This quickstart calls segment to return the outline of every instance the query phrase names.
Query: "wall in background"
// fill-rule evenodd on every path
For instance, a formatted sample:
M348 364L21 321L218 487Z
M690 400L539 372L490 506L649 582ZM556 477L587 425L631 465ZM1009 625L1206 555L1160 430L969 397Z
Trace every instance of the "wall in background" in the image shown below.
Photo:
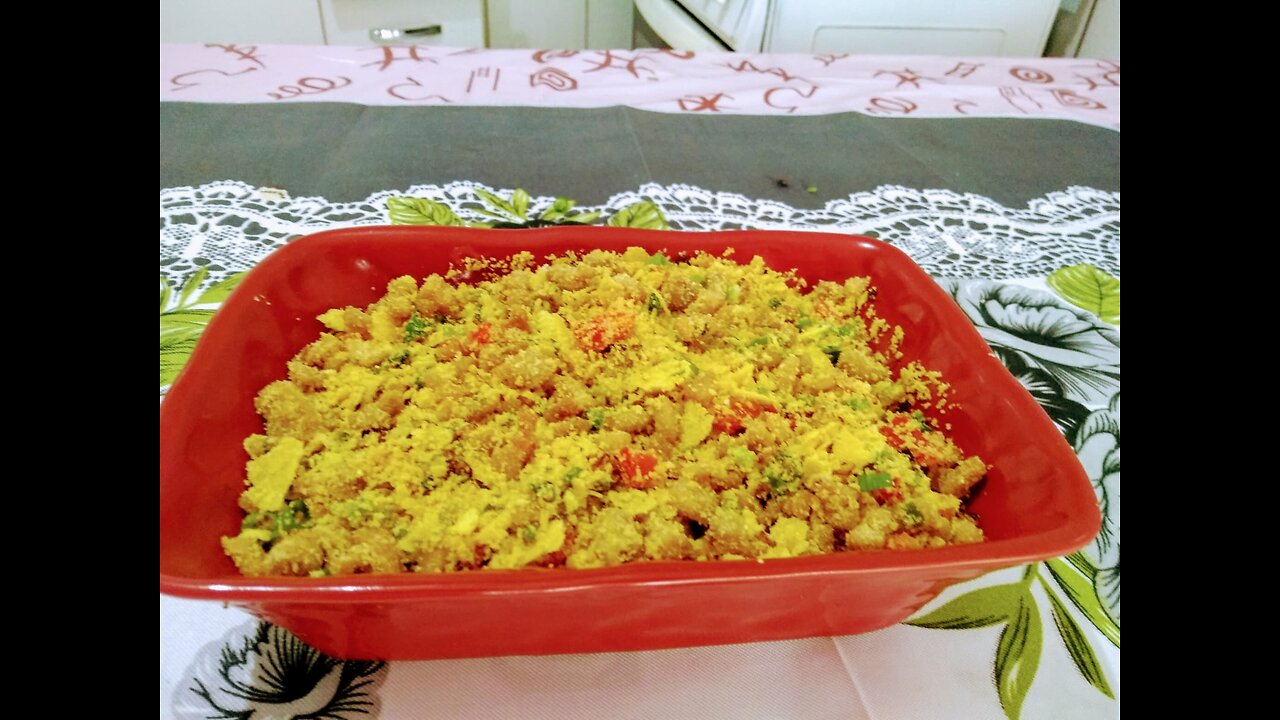
M1120 60L1120 0L1062 0L1057 16L1046 47L1045 57L1087 57Z
M1120 60L1120 0L1098 0L1079 49L1078 56Z
M160 0L160 41L176 43L266 43L325 44L325 39L317 0Z

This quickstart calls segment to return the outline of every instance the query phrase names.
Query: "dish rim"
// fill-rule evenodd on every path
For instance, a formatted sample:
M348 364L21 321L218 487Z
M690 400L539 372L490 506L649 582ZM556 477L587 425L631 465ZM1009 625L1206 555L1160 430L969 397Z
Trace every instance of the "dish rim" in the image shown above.
M1052 453L1069 464L1059 470L1073 486L1062 495L1069 505L1058 509L1066 519L1048 531L974 544L912 551L872 550L764 560L640 561L604 568L527 568L431 574L354 575L322 578L250 577L235 575L192 576L160 571L160 591L173 596L231 601L283 601L321 604L410 602L429 597L482 593L488 596L571 591L596 586L681 586L785 577L983 569L990 570L1065 555L1089 543L1100 529L1101 517L1092 485L1073 450L1040 406L996 358L973 325L948 294L907 255L892 245L864 236L780 230L739 230L710 233L582 226L508 230L407 226L365 226L324 231L291 241L256 264L222 305L223 309L249 303L277 266L285 266L298 254L354 250L361 243L403 237L399 242L450 242L454 247L479 243L486 252L499 255L527 248L538 256L548 244L575 244L584 249L622 250L632 245L666 246L674 251L735 247L743 240L760 236L785 243L846 242L881 255L915 276L920 301L944 318L964 321L955 331L956 352L968 361L994 364L1005 388L998 388L1030 424L1025 430L1027 438L1057 437ZM162 514L165 489L182 480L165 477L166 456L175 462L173 449L166 455L166 427L173 427L197 381L209 372L225 335L235 332L230 311L215 315L160 406ZM166 552L163 536L160 551L163 564Z

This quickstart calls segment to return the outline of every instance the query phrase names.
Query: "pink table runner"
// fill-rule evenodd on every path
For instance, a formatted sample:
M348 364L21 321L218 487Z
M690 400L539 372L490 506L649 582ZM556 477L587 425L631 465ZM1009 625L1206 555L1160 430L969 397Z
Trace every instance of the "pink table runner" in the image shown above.
M507 105L561 107L602 107L620 105L660 112L755 114L819 114L854 111L877 116L926 117L1035 117L1069 119L1120 129L1120 63L1085 59L960 58L927 56L775 55L656 50L480 50L424 46L348 47L225 44L221 45L160 45L160 99L170 101L249 103L296 102L345 102L375 105Z

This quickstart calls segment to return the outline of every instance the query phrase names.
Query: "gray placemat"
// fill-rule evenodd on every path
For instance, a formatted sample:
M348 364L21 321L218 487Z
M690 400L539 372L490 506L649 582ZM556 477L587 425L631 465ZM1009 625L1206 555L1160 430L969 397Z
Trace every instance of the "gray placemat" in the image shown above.
M612 193L632 189L645 182L680 183L784 201L795 207L820 207L825 200L890 184L978 193L1004 203L1019 204L1074 184L1119 191L1121 138L1118 132L1068 121L973 118L957 119L891 119L852 114L795 117L701 116L654 113L627 108L561 109L510 107L372 107L348 104L251 105L160 103L160 188L230 179L343 201L359 200L378 190L467 179L498 187L522 187L573 198L585 204L605 202Z

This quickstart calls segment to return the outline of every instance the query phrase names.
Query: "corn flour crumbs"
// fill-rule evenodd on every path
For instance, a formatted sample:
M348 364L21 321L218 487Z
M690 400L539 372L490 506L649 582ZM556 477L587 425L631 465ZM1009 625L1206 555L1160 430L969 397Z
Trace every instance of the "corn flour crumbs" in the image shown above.
M983 533L961 505L988 469L979 457L963 455L939 425L947 388L937 374L900 357L901 331L875 315L868 277L814 284L768 268L759 256L744 264L703 253L677 258L633 248L556 257L540 265L527 253L502 261L474 260L442 277L392 279L384 297L365 308L338 308L318 316L327 331L288 362L288 379L268 384L255 399L266 429L243 442L248 454L242 530L221 544L243 574L305 576L541 567L590 568L644 560L766 559L874 549L909 550L983 541Z

